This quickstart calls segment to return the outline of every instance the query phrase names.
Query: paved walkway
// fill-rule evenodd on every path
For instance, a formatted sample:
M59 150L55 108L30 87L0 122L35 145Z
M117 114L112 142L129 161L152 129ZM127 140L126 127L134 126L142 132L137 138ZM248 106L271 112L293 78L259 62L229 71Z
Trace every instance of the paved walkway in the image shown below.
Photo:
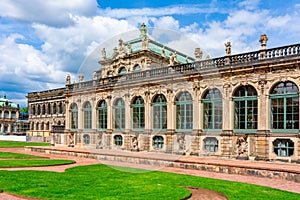
M107 161L91 159L86 158L69 156L63 155L49 154L37 152L29 152L22 149L1 149L1 151L6 151L11 152L32 154L33 155L49 157L51 159L68 159L75 160L76 163L68 165L55 166L39 167L15 168L5 169L3 170L38 170L53 171L62 172L66 169L72 167L82 165L87 165L100 163L109 165L129 167L139 168L143 169L152 170L157 170L167 172L172 172L176 173L193 175L224 180L234 181L266 186L282 190L293 192L300 194L300 183L285 180L262 178L251 176L246 176L234 174L229 174L187 169L168 167L161 167L146 165L130 163L119 162L113 161ZM211 162L231 164L246 165L244 164L253 165L260 165L263 167L278 167L282 169L296 170L296 171L300 169L300 165L298 164L271 163L261 162L241 161L207 158L200 158L205 162ZM5 193L0 193L0 199L11 200L25 199L21 197L19 198L4 198ZM187 159L191 161L191 162L196 159L201 159L198 157L183 157L177 156L178 159ZM134 154L141 156L145 154L144 156L153 156L146 153L140 152L128 152ZM156 154L157 157L168 157L173 156L166 154ZM112 153L111 151L107 153Z

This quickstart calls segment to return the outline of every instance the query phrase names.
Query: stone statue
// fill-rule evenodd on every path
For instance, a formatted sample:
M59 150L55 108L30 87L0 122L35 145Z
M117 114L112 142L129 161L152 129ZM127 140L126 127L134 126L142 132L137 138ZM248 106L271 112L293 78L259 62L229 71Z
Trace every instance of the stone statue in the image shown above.
M129 42L127 45L127 52L128 54L131 53L131 44Z
M177 140L179 146L179 150L185 150L186 148L185 136L183 135L178 135Z
M105 60L106 58L106 49L104 47L102 50L102 60Z
M138 140L136 136L132 137L132 150L138 151Z
M102 133L99 133L97 138L98 142L96 148L98 149L102 149Z
M161 56L165 57L165 52L164 45L161 50Z
M230 42L226 42L225 44L226 50L226 56L232 55L231 54L231 43Z
M248 155L248 147L247 136L243 136L245 137L239 137L237 140L236 145L237 143L238 152L237 152L239 157L247 157Z
M264 49L262 50L266 49L266 43L267 45L268 38L266 34L261 34L259 41L261 44L261 49Z
M69 73L66 78L66 85L70 85L71 83L71 78Z
M84 78L84 75L83 74L79 74L79 82L82 82Z
M189 63L188 58L188 56L186 56L185 61L187 63Z
M147 36L147 28L145 24L146 23L142 23L141 27L140 28L140 37L142 38L146 38Z
M124 43L122 39L119 39L119 51L122 52L124 51Z
M170 52L169 57L169 66L174 66L174 57L172 52Z
M97 72L95 70L93 73L93 80L97 80Z
M74 133L70 133L69 136L69 145L67 146L71 147L74 147Z
M200 48L195 48L194 54L196 59L196 61L201 61L202 59L203 53Z

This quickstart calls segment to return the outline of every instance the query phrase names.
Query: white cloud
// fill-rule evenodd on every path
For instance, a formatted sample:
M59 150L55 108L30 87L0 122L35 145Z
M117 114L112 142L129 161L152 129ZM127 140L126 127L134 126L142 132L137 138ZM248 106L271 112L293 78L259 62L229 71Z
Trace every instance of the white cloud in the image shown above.
M177 14L178 15L191 14L208 13L212 13L217 11L217 9L215 8L211 8L198 4L193 4L189 5L176 5L164 7L156 8L141 8L135 9L115 8L116 9L109 8L101 9L99 12L100 15L116 18L126 18L134 16L164 16Z
M69 25L72 21L69 16L70 14L82 16L92 16L96 14L97 8L97 2L94 0L84 0L86 1L78 0L63 0L65 1L57 0L44 1L38 0L32 0L28 1L20 0L0 0L0 16L5 17L9 17L14 18L18 20L45 24L53 26L62 26Z

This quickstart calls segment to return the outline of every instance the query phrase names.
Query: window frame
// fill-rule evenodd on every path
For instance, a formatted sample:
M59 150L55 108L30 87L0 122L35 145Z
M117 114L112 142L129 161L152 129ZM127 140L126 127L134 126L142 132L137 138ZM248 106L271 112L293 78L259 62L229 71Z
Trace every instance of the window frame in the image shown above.
M175 105L175 111L176 118L175 116L176 121L175 125L177 126L175 128L176 132L191 132L193 129L193 102L192 95L187 91L183 92L182 92L176 96ZM180 115L180 124L178 124L179 122L178 114L178 108L180 108L180 111L183 111L183 115L182 116ZM190 98L191 99L187 99L187 93ZM180 99L182 95L184 95L183 99ZM191 109L189 110L186 108L190 107ZM189 118L192 120L188 121L188 119ZM183 122L181 122L182 118L183 120ZM190 128L188 126L189 124Z
M103 131L107 130L107 119L108 115L107 110L107 104L105 100L100 100L102 101L99 101L97 108L97 118L98 118L97 122L97 126L98 130ZM104 105L103 103L104 101Z
M119 131L124 131L125 127L125 103L123 99L121 98L119 98L115 100L113 112L114 116L114 130ZM117 118L118 119L119 125L119 127L116 126L117 122Z
M78 130L78 107L76 103L72 103L70 107L69 114L70 112L70 129L74 131Z
M167 102L165 96L162 94L157 94L154 98L152 104L152 129L155 131L166 131L167 129ZM157 112L158 114L158 123L155 121L156 115ZM157 101L159 97L163 97L160 99L163 101ZM159 126L156 126L157 125Z
M88 101L86 102L85 103L83 109L83 129L86 130L91 130L92 128L92 107L90 102Z
M132 131L143 131L145 127L145 110L144 99L140 96L136 96L138 97L135 97L132 103L131 113L132 115L132 121L131 119L132 127ZM135 121L135 116L137 116L137 121Z

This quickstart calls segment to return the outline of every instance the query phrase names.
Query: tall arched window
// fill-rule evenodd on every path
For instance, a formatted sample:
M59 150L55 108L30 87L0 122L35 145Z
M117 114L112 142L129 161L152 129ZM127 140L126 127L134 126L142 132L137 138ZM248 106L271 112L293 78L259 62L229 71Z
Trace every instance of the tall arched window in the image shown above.
M37 106L37 110L36 114L39 115L41 114L41 110L40 105Z
M49 102L47 105L47 114L51 114L51 107Z
M144 114L145 116L144 109L145 111L144 105L144 101L142 97L140 95L133 100L132 107L132 129L135 130L139 130L144 129L145 121Z
M55 102L53 105L53 110L52 114L56 114L57 112L57 106Z
M46 107L45 109L45 104L42 105L42 110L41 114L44 115L45 113Z
M252 132L257 129L257 93L254 87L253 87L249 85L247 86L242 86L238 88L234 94L234 99L233 97L234 105L234 128L236 131L247 132Z
M41 130L44 130L44 122L41 122Z
M78 107L76 103L72 103L74 104L71 104L70 109L70 128L73 130L77 130L78 128Z
M84 129L91 129L92 127L92 110L90 102L86 102L84 105L83 110L84 114L83 118L84 116Z
M40 130L39 123L38 121L36 124L36 130Z
M97 107L98 113L98 129L102 130L106 130L107 128L107 105L105 101L103 100L98 103L98 109Z
M0 118L2 118L2 110L0 110ZM1 128L0 130L1 132Z
M125 128L125 104L122 98L120 98L116 100L114 104L114 126L115 130L124 130Z
M63 112L63 106L62 102L59 102L58 109L58 111L61 115Z
M36 109L35 105L32 105L31 108L31 113L32 115L36 115Z
M127 73L127 71L125 67L121 67L118 72L119 75L123 75Z
M290 82L282 82L278 84L271 90L270 96L271 110L271 129L276 130L288 130L293 131L291 130L297 131L299 128L299 92L298 88L294 83Z
M176 130L179 131L191 131L193 127L193 105L192 98L189 92L181 92L176 98Z
M156 95L153 101L152 108L152 120L153 130L161 131L162 130L166 130L167 128L167 105L165 96L163 94L159 94L157 95Z
M4 118L9 118L9 112L8 111L4 111Z
M214 89L208 90L205 94L203 98L203 129L206 130L211 130L222 129L222 96L221 92L217 89L216 88Z
M15 119L16 117L16 113L17 112L13 111L11 113L11 118Z

